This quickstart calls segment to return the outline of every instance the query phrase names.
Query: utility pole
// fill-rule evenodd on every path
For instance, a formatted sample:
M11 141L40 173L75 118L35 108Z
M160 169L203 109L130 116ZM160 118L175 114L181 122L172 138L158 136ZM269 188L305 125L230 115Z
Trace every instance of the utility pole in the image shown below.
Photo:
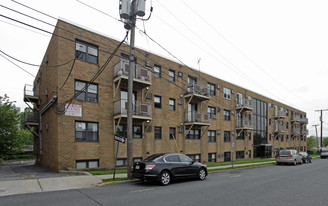
M320 126L318 124L316 125L311 125L315 127L316 135L317 145L318 151L319 149L319 143L317 131L317 126Z
M321 134L320 135L320 147L322 148L323 147L322 143L323 141L322 137L323 138L322 134L323 130L323 119L322 112L324 111L328 111L328 109L322 109L320 110L315 110L315 112L320 112L320 118L321 126L320 124L321 129L320 127L321 132L320 130Z
M133 102L133 80L135 72L135 56L134 58L135 53L134 48L135 50L135 35L136 15L141 16L145 16L145 0L120 0L120 17L124 19L125 25L123 26L127 29L131 29L130 38L130 42L129 65L128 87L128 91L127 124L127 177L130 181L133 177L132 178L133 157L133 104L136 104ZM138 1L138 8L136 8L136 1Z

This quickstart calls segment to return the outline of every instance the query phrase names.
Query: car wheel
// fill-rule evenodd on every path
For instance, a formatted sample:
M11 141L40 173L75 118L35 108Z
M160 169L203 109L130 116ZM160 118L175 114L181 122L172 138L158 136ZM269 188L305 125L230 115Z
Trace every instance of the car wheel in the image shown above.
M280 165L282 163L277 162L277 165Z
M296 158L294 161L294 166L298 165L297 164Z
M162 185L167 185L169 184L171 180L171 176L169 172L167 171L163 171L160 175L160 180L159 180Z
M201 168L199 171L199 178L200 180L204 180L206 177L206 172L204 168Z
M309 163L312 163L312 159L311 160L310 158Z

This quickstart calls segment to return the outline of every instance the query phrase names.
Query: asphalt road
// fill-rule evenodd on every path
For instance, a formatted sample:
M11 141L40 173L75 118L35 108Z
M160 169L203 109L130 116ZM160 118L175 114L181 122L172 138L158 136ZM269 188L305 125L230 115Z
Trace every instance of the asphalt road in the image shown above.
M322 205L328 205L328 194L327 190L328 184L328 160L324 159L315 159L312 164L306 164L295 166L281 166L275 165L262 167L211 173L205 181L191 180L193 181L181 181L173 183L168 186L161 186L154 184L147 184L138 182L134 182L91 188L53 192L48 192L0 197L0 205L68 205L72 206L93 205L140 205L144 206L165 205L225 205L281 205L285 206L292 205L313 205L317 206Z

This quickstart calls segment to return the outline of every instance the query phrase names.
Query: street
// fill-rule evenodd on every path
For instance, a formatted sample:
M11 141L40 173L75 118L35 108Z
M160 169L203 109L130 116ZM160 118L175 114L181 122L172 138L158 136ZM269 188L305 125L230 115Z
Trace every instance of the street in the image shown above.
M209 174L205 181L192 180L175 182L167 186L161 186L154 184L149 184L138 182L123 183L100 187L87 188L83 189L16 195L0 197L0 205L76 205L80 206L85 205L185 205L268 205L328 205L328 199L327 191L328 181L327 177L328 165L328 160L324 159L315 159L312 164L306 164L294 166L284 165L280 166L276 165L245 169L225 171Z

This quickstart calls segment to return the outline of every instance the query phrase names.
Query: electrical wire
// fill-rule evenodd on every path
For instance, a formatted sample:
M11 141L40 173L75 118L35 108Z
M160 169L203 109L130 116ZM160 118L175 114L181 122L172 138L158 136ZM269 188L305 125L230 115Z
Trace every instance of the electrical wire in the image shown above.
M8 57L14 60L27 65L37 67L60 67L65 65L73 61L74 60L76 59L74 59L68 60L68 61L62 64L56 65L39 65L26 62L18 59L8 54L1 50L0 51L0 52L7 56Z

